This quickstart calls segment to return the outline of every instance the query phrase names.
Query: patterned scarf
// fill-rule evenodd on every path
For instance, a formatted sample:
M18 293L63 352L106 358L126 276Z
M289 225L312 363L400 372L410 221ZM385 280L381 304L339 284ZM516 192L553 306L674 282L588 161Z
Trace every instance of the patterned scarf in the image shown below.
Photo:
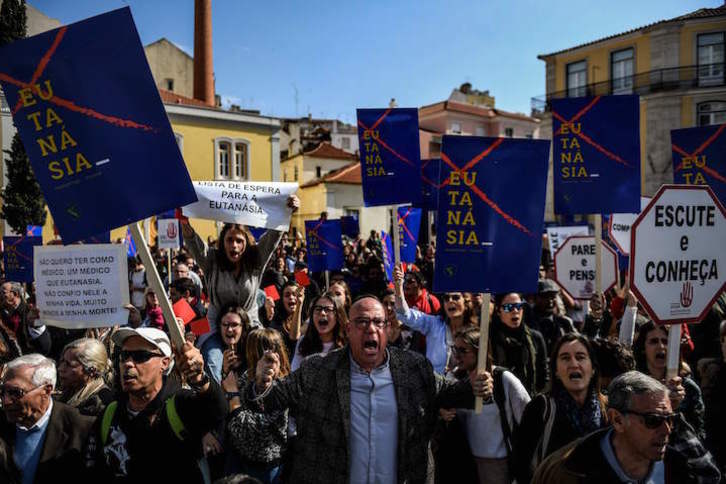
M562 411L572 426L579 436L584 436L602 427L602 414L600 404L596 393L589 394L581 408L566 390L560 390L554 395L557 406L557 412Z

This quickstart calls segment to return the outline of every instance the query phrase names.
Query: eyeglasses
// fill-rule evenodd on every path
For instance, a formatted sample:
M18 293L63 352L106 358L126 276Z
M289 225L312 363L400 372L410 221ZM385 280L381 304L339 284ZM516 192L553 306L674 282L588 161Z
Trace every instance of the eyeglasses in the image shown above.
M450 347L453 354L459 355L463 355L473 351L469 349L464 347L458 347L454 345Z
M123 362L130 358L132 359L134 363L144 363L154 357L161 357L165 356L159 353L152 352L145 350L122 350L120 354L120 361Z
M459 294L444 294L443 296L443 300L446 301L450 301L448 300L454 301L458 301L463 297Z
M622 413L638 415L643 418L643 422L646 428L651 429L656 429L660 427L665 422L669 427L673 427L673 420L676 416L676 413L667 414L647 413L643 413L629 410Z
M333 313L335 309L334 306L325 306L318 305L314 306L313 311L316 313L321 313L325 312L329 313Z
M221 323L221 327L225 329L231 329L235 330L240 328L242 325L238 323Z
M360 318L352 321L353 324L359 329L366 329L372 323L376 329L380 329L384 328L388 324L387 320L377 318L373 319L367 318Z
M4 384L0 386L0 396L3 398L10 398L14 400L20 400L26 395L42 387L36 387L30 390L26 390L16 387Z
M520 302L518 303L505 303L501 305L501 307L502 311L508 313L516 310L517 311L521 311L525 304L524 302Z

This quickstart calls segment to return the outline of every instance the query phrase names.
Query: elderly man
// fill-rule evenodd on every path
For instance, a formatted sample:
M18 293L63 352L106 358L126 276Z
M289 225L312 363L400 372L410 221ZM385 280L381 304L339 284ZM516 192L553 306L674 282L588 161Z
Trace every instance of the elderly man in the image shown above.
M218 425L225 415L227 406L220 388L203 373L203 360L199 351L187 342L176 355L176 366L192 390L182 389L175 379L168 375L172 364L172 353L169 339L163 331L152 328L122 328L113 334L113 343L121 349L118 369L122 394L118 400L108 405L90 437L86 457L94 482L204 482L196 462L201 456L201 437Z
M23 354L36 352L48 355L51 349L51 337L45 326L34 326L33 322L37 317L37 311L32 311L24 301L24 291L22 285L17 282L4 282L0 288L2 292L2 322L10 338L14 337L17 344Z
M16 466L12 471L20 474L21 483L54 483L66 476L74 476L73 480L82 481L79 471L83 469L82 450L94 419L82 416L74 408L52 400L51 395L55 387L57 375L54 362L39 354L29 354L15 359L7 364L0 389L2 408L0 415L0 437L12 448L12 459L7 460Z
M684 440L673 429L680 425L689 426L673 412L667 388L660 382L637 371L629 371L615 378L610 384L608 390L608 417L612 427L595 432L576 441L551 455L539 467L533 480L535 484L586 483L674 483L707 482L718 483L720 477L711 456L697 439ZM692 435L692 429L687 428L688 433Z
M173 270L173 280L177 280L183 278L188 278L192 280L197 288L197 294L202 294L203 288L202 282L200 277L192 270L191 270L189 265L185 262L178 262Z
M306 358L298 370L282 380L272 380L279 366L277 355L269 352L257 365L256 378L244 394L250 404L256 404L264 411L289 407L297 420L298 437L293 452L291 480L300 483L331 482L370 483L421 482L426 479L428 446L439 407L471 407L474 401L470 382L448 383L434 373L430 364L422 355L387 347L387 322L382 304L374 296L363 296L353 303L347 328L349 345L324 356L317 355ZM475 393L488 399L492 394L491 376L483 373L473 377Z

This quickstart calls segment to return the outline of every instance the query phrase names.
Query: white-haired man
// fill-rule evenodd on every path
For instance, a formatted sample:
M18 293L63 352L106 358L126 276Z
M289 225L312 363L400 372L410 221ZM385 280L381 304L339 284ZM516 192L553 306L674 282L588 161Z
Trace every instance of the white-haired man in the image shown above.
M57 482L60 476L78 475L79 470L83 470L82 449L94 419L80 415L76 409L59 402L53 402L51 395L55 387L57 376L55 365L53 361L39 354L29 354L17 358L8 363L0 388L0 396L3 408L0 417L0 435L12 450L12 462L17 468L12 470L19 473L23 483L34 483Z

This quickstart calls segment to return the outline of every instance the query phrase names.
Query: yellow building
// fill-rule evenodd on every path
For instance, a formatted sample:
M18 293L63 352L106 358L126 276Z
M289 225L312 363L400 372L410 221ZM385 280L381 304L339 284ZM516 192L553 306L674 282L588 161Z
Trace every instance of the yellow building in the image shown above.
M726 122L726 88L724 76L724 58L726 27L726 5L715 8L704 8L675 18L659 21L621 33L537 57L546 63L546 95L532 100L533 115L542 117L541 137L551 137L551 120L548 101L554 98L631 93L640 94L642 194L650 197L663 183L673 183L670 131L674 129ZM552 218L551 189L548 198L548 218Z

